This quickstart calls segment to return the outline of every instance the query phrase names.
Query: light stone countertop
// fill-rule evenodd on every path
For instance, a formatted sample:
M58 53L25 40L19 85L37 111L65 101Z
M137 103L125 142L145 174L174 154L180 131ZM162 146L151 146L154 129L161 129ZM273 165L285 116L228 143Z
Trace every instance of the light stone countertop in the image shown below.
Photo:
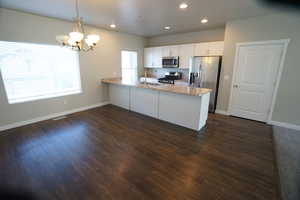
M102 83L112 84L119 85L134 87L149 89L151 89L161 91L174 93L187 95L192 96L201 96L205 94L209 93L213 90L205 88L195 88L187 86L166 84L150 84L142 83L137 80L124 80L121 78L109 78L105 79L102 79Z

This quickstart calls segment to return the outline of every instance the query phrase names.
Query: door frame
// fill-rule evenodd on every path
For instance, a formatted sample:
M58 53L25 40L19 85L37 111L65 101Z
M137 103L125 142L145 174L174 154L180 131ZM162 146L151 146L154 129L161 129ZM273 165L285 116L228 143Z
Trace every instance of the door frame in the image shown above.
M290 40L291 39L282 39L280 40L273 40L263 41L247 42L237 43L236 46L235 58L233 70L230 92L229 105L228 114L232 116L232 109L233 87L235 79L237 69L240 47L250 46L261 45L278 44L282 44L283 46L283 51L281 57L280 64L276 77L275 86L273 91L272 98L266 123L270 123L272 119L275 104L279 86L283 70L286 56L287 50Z

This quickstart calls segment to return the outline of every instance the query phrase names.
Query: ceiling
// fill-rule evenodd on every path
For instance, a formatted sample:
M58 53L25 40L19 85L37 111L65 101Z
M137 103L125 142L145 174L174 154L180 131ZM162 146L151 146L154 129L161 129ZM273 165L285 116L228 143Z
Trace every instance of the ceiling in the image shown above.
M272 12L272 10L263 6L256 0L79 0L80 15L83 17L85 23L99 27L109 29L110 23L115 23L117 26L116 30L143 36L148 37L165 34L193 31L220 27L224 27L226 22L232 20L268 14ZM1 0L1 7L13 9L50 17L68 20L72 20L75 15L75 0ZM178 6L181 2L185 2L190 6L185 10L180 10ZM208 17L208 24L201 24L200 22L203 17ZM170 26L171 30L164 30L164 26Z

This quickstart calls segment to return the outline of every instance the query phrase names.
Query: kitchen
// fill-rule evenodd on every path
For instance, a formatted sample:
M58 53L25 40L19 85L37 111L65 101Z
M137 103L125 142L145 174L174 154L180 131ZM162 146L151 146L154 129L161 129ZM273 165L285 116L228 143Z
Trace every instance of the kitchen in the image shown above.
M114 105L159 119L199 131L206 125L206 121L208 117L208 112L215 113L216 108L223 51L224 51L224 41L190 44L156 47L144 48L144 76L138 78L135 74L120 78L111 78L102 80L103 83L109 84L109 92L110 102Z
M119 1L99 0L1 0L0 9L0 199L11 199L17 197L24 199L118 199L196 200L200 199L215 200L299 200L299 166L300 94L299 88L300 14L294 5L293 10L261 3L272 0L189 0L185 1L163 0L125 0Z

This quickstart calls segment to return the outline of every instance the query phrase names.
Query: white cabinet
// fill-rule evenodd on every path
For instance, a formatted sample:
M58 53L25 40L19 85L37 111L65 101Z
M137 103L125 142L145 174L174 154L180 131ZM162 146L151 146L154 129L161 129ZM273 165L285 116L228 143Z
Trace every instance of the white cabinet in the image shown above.
M179 56L179 46L169 46L169 48L170 56L175 57L175 56Z
M224 42L222 41L218 42L212 42L208 43L209 49L209 56L221 56L223 55L224 47Z
M109 97L111 104L127 109L131 108L130 107L130 87L124 86L122 86L110 84L109 87Z
M158 118L158 101L159 93L158 91L141 88L137 88L133 87L131 89L130 97L131 95L130 110L143 114L156 118Z
M155 68L161 68L162 66L162 47L154 47L156 48L152 48L152 63L153 63L152 67Z
M162 49L162 57L169 57L170 55L170 47L168 46L163 46Z
M201 97L197 96L192 96L182 95L166 92L160 92L159 99L159 119L190 128L195 130L199 130L205 126L208 114L209 97L209 93L202 96Z
M164 57L168 57L172 56L174 57L179 56L179 62L180 68L189 68L190 64L191 57L196 56L222 56L223 54L224 48L224 44L223 40L218 42L210 42L193 44L179 45L168 46L148 48L145 48L144 53L144 67L147 68L161 68L162 66L162 58Z
M186 45L180 45L179 48L179 68L181 68L185 69L190 67L192 57L194 56L194 45L192 44L188 44Z
M147 68L161 68L162 66L162 47L156 47L152 48L145 48L144 51L144 67Z
M220 42L215 42L201 43L195 44L195 56L221 56L223 55L224 47L224 42L222 41L218 41Z
M195 51L194 53L196 53L193 55L198 56L208 56L209 52L209 44L207 43L197 43L199 44L195 44Z
M162 49L162 57L178 56L179 56L179 46L163 46Z
M152 57L153 49L151 48L145 48L144 51L144 67L147 68L152 68L153 64Z
M119 85L109 84L109 91L110 103L117 106L156 118L166 121L198 131L205 126L208 114L209 100L210 94L205 94L201 96L193 96L155 90L148 88L144 88L130 87L123 85Z

